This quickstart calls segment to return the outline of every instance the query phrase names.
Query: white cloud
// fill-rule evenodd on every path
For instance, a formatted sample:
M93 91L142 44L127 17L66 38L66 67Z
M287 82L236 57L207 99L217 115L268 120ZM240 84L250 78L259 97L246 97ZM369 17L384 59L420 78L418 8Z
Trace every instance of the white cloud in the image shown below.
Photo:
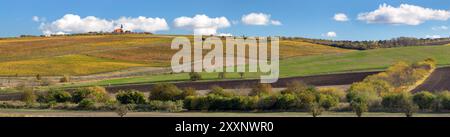
M398 7L393 7L386 4L381 4L379 8L371 12L361 13L358 16L358 20L366 21L368 23L374 23L395 24L418 25L423 23L429 20L439 20L444 21L450 19L450 12L445 10L438 10L429 8L425 8L418 6L406 4L402 4Z
M282 25L282 23L280 21L276 20L271 20L271 15L262 13L251 13L249 14L243 15L241 19L242 22L247 25L270 25L268 24L277 25Z
M432 30L438 31L441 30L447 30L450 28L447 26L435 26L437 27L432 27Z
M154 32L164 30L168 30L169 28L165 20L161 18L148 18L140 16L141 17L135 18L127 17L123 17L117 20L109 20L98 18L94 16L89 16L82 18L78 15L70 14L66 14L61 18L57 20L50 23L42 23L40 28L45 35L56 34L71 34L76 33L99 32L110 32L122 24L124 25L124 30L137 31L141 31Z
M436 39L439 38L443 38L439 35L426 35L426 38Z
M216 36L223 36L227 37L230 36L234 36L230 33L220 33Z
M225 28L230 26L230 23L227 18L223 17L221 17L211 18L203 14L201 15L196 15L193 17L184 17L186 16L176 18L174 21L174 26L180 28L184 28L191 29L193 30L194 34L201 35L214 35L216 34L218 29Z
M349 20L346 14L342 13L338 13L334 15L334 19L335 21L344 22Z
M276 20L271 20L271 24L273 25L277 25L278 26L283 24L280 22L281 21Z
M36 22L40 22L40 18L38 16L34 16L33 15L32 20Z
M136 31L154 32L162 30L168 30L169 28L167 22L162 18L149 18L141 16L140 16L136 18L128 17L122 17L119 19L115 21L115 23L116 25L123 24L125 30Z
M329 37L337 37L337 33L332 31L330 32L325 33L327 34L322 34L322 36Z

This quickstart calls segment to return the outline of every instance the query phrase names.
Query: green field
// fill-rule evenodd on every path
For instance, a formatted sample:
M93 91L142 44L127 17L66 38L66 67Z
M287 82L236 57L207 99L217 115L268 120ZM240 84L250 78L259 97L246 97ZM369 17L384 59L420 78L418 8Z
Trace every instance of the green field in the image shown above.
M287 77L313 75L332 73L342 73L360 71L382 70L398 61L406 61L410 62L422 60L426 58L433 58L437 60L439 66L443 66L450 65L450 46L417 46L411 47L392 48L358 51L346 53L330 54L310 56L304 56L285 59L280 61L280 77ZM162 82L163 81L184 81L189 80L188 74L184 73L180 74L170 74L146 76L127 78L105 80L96 82L83 83L72 85L65 85L68 86L78 86L118 84L137 83ZM210 80L217 80L217 73L202 73L202 78L207 81ZM245 73L245 79L257 78L259 77L259 73ZM238 73L227 73L227 79L240 79Z

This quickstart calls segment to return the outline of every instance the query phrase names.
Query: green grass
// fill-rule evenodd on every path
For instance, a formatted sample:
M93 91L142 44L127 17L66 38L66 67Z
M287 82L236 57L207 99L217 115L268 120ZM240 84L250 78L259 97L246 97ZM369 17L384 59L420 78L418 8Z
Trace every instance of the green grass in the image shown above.
M308 56L282 60L280 64L281 77L299 76L343 72L360 71L377 70L384 69L396 62L401 61L413 62L422 60L428 58L435 58L439 66L450 65L450 46L416 46L414 47L407 47L395 48L379 49L369 50L339 54L328 55Z
M342 73L358 71L362 71L381 70L386 68L394 63L402 60L410 62L422 60L426 58L433 58L437 60L439 66L450 65L450 46L417 46L415 47L410 47L392 48L350 52L346 53L331 54L299 57L290 58L280 61L280 77L288 77L299 76L314 75L332 73ZM102 81L70 85L65 86L80 86L116 84L139 83L145 83L169 81L184 81L189 80L189 75L185 73L183 74L168 74L149 76L144 76L128 78L106 80ZM205 81L217 80L217 73L201 73ZM259 73L246 73L245 78L250 79L259 77ZM227 79L239 79L238 73L227 73Z

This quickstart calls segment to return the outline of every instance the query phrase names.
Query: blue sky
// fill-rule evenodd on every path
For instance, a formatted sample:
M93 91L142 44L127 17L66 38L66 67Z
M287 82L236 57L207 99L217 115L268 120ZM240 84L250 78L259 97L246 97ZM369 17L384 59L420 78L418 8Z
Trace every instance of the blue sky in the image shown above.
M24 34L43 35L43 24L47 24L46 28L55 33L63 30L50 24L68 14L76 15L82 18L90 16L109 21L116 20L122 17L130 17L130 20L139 16L153 19L157 17L166 21L168 29L157 29L153 33L164 34L192 34L196 28L194 23L175 26L175 19L183 16L192 19L197 15L205 15L211 19L225 17L228 23L217 28L221 23L211 26L217 34L224 33L235 35L270 36L268 35L296 36L312 38L362 40L388 39L401 36L424 37L449 37L450 33L450 15L446 15L450 9L450 1L446 0L373 0L367 1L355 0L241 0L153 0L94 0L38 0L0 0L0 16L2 20L0 24L0 37L9 37ZM375 11L384 3L399 11L403 10L398 7L403 4L425 8L437 13L430 13L422 16L421 10L394 16L390 12L382 14L373 13L377 18L371 20L368 15L365 19L357 19L361 13L370 13ZM242 20L243 16L252 13L270 15L270 19L264 25L247 23ZM347 15L348 21L337 21L333 18L338 12ZM278 21L282 24L272 24L271 21ZM336 35L326 35L333 31ZM32 20L35 15L37 20Z

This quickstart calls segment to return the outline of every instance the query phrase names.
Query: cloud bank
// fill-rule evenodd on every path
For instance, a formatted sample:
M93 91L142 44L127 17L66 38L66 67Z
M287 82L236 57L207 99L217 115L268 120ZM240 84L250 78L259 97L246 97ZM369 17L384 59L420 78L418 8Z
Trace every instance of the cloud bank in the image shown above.
M193 17L188 17L184 16L174 19L174 26L180 28L184 28L193 30L193 33L197 35L213 35L217 34L217 30L223 28L229 27L230 23L226 17L221 17L211 18L206 15L202 14L200 15L196 15Z
M426 21L433 20L437 20L444 21L450 19L450 12L445 10L439 10L427 8L422 7L413 5L406 4L402 4L398 7L394 7L386 4L381 4L379 8L371 12L361 13L358 16L358 20L364 21L368 23L373 23L394 24L417 25L424 23Z
M141 16L136 18L128 17L122 17L117 20L110 20L98 18L94 16L89 16L82 18L78 15L70 14L66 14L61 18L50 23L42 23L40 28L45 35L58 34L71 34L76 33L99 32L110 32L117 28L122 24L124 25L124 30L137 31L153 32L165 30L168 30L169 28L164 18L150 18Z
M270 25L268 24L277 25L282 25L282 23L280 21L276 20L271 20L271 15L262 13L251 13L249 14L243 15L241 19L242 22L247 25Z

